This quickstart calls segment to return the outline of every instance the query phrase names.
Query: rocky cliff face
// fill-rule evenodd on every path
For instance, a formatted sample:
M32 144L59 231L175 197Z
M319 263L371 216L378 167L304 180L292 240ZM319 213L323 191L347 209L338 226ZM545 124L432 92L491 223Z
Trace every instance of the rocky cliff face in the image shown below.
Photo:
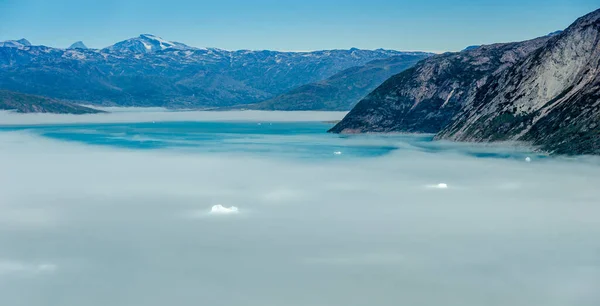
M422 132L437 133L436 138L476 142L514 140L531 142L547 151L564 154L600 154L600 45L600 9L579 19L567 29L559 34L524 42L486 46L458 53L436 56L422 62L414 68L391 78L357 105L344 120L333 128L331 132Z
M447 53L431 57L419 63L414 67L392 77L356 105L354 109L338 124L330 131L340 133L383 132L413 132L436 133L448 124L463 106L473 101L478 90L492 77L500 73L538 48L547 41L548 36L524 42L487 45L457 53Z
M600 154L600 9L579 19L563 32L555 36L525 59L499 75L485 85L478 93L476 99L457 116L454 121L438 134L436 138L466 141L523 140L540 146L545 150L558 153Z

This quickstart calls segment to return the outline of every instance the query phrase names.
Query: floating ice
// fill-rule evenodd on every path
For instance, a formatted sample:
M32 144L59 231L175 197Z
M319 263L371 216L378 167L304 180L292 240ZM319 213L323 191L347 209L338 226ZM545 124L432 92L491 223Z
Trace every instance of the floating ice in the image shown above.
M340 151L336 151L332 153L335 155L340 155L343 153Z
M445 183L438 183L440 184L430 185L426 186L429 188L440 189L447 189L449 186Z
M219 204L217 205L212 206L210 214L234 214L239 212L237 207L233 206L229 207L225 207Z
M531 158L530 157L526 157L525 160L527 162L531 162Z

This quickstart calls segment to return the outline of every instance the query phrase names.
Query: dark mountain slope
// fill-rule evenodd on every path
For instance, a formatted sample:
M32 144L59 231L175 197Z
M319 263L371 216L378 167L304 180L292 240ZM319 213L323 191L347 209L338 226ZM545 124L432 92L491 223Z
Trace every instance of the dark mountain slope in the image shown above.
M437 133L436 139L482 142L497 141L527 141L549 152L564 154L600 154L600 9L576 20L566 31L528 42L487 46L455 54L447 54L430 58L413 68L391 78L357 105L340 123L333 128L331 132L426 132Z
M472 107L466 108L450 125L440 132L437 138L464 141L483 141L514 140L527 141L539 146L548 151L564 154L600 154L600 9L581 18L560 34L555 36L542 47L524 60L498 76L481 89Z
M81 41L78 41L74 43L67 49L88 49L86 45Z
M436 133L446 126L465 104L473 100L478 89L484 85L488 79L500 73L544 44L549 38L544 37L523 42L487 45L457 53L447 53L434 56L420 62L416 66L390 78L356 105L351 111L331 132L359 133L364 132L415 132Z
M33 112L48 113L79 114L101 113L101 111L71 103L34 95L25 94L3 90L0 90L0 110L11 110L22 113L29 113Z
M419 61L431 55L423 53L424 54L404 55L395 56L385 59L372 61L362 66L352 67L321 81L304 85L293 89L272 99L256 104L244 106L249 109L274 110L349 110L362 98L391 76L412 67Z

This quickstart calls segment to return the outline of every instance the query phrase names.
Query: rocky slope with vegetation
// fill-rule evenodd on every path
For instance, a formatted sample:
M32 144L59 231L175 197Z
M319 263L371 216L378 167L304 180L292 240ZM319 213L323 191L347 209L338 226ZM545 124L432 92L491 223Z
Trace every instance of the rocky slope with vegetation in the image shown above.
M338 124L330 131L342 133L379 132L416 132L437 133L436 139L483 142L498 141L525 141L550 152L564 154L600 154L600 9L579 19L564 31L529 41L514 43L490 45L455 53L449 53L432 57L420 63L413 68L392 77L365 98Z
M76 104L40 96L25 94L3 90L0 90L0 109L13 111L21 113L34 113L32 112L46 113L81 114L101 113L101 111Z

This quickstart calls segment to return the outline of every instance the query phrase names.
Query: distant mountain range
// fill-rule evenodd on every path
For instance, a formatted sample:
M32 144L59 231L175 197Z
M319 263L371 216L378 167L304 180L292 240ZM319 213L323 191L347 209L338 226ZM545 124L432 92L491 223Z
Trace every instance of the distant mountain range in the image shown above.
M561 154L600 154L600 9L576 20L567 30L532 40L523 42L482 46L457 53L447 53L431 57L422 61L414 67L392 77L358 103L345 118L330 131L338 133L390 132L417 132L436 133L436 139L483 142L498 141L526 141L546 151Z
M251 51L247 50L230 51L213 48L194 48L181 43L168 41L153 35L145 34L102 49L88 49L80 42L65 50L43 46L33 46L24 40L3 42L0 46L0 89L9 90L67 100L84 101L91 104L129 106L159 106L173 108L215 108L256 103L275 97L299 86L326 79L345 69L396 56L424 56L422 52L402 52L390 50L331 50L308 52Z
M349 110L362 98L378 86L389 77L413 66L418 62L433 54L406 54L372 61L362 66L351 67L336 74L324 80L300 86L274 98L260 103L243 106L249 109L272 110Z
M4 90L0 90L0 110L8 110L23 113L52 113L75 114L83 114L98 113L102 111L59 100L38 96L13 92Z

